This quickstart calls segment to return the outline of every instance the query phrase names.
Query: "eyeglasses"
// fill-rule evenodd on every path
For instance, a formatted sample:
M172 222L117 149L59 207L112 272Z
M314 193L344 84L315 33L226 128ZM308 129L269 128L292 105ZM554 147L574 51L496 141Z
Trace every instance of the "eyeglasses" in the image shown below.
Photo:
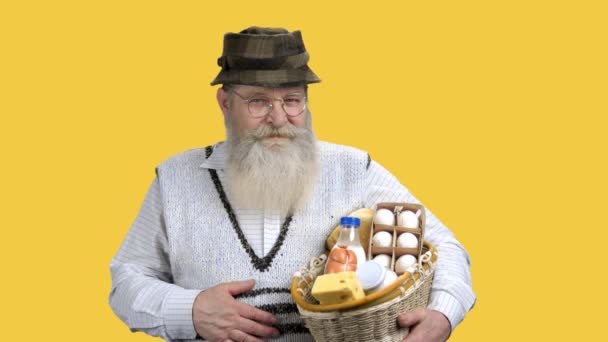
M287 115L291 117L295 117L303 113L306 107L306 97L300 94L291 94L286 96L285 98L273 99L263 95L255 95L249 98L245 98L233 89L229 90L238 96L238 97L247 102L249 112L252 117L259 118L268 115L273 109L274 105L274 101L281 101L281 106Z

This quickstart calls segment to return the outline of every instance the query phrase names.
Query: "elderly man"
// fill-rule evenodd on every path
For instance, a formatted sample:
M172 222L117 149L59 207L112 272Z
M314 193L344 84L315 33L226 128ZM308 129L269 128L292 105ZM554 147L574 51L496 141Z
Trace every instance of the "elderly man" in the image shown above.
M323 252L325 239L341 217L361 207L373 208L378 202L418 202L399 181L364 152L354 148L316 141L311 125L311 114L307 105L307 85L321 81L307 65L309 58L299 31L252 27L237 34L225 34L223 56L217 61L222 70L212 84L223 84L217 92L217 100L224 117L227 134L226 141L201 149L194 149L172 157L160 165L140 211L111 265L112 281L110 303L114 311L131 329L162 337L168 341L205 339L212 341L311 341L312 337L304 326L289 293L290 280L294 272L312 257ZM427 213L426 238L437 246L439 256L429 306L400 316L397 323L411 329L406 341L444 341L476 300L471 288L468 255L449 230L431 213Z

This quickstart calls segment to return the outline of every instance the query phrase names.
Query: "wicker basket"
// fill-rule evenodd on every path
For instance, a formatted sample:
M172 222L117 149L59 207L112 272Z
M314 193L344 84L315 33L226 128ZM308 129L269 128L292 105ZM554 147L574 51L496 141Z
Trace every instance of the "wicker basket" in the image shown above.
M416 271L403 273L391 286L371 294L361 299L340 304L322 305L317 302L310 293L316 277L323 272L326 256L314 257L307 266L303 267L294 276L291 288L291 294L306 325L316 341L401 341L408 333L408 329L399 327L397 323L397 315L412 310L417 307L427 307L437 254L434 246L425 241Z

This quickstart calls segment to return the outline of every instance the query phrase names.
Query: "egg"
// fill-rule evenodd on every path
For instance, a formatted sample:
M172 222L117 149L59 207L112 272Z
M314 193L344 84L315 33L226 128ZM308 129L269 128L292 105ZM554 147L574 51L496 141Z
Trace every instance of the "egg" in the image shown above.
M419 226L418 220L418 216L413 212L409 210L408 210L401 212L398 217L398 226L410 228L418 228Z
M387 269L390 269L391 265L391 256L390 256L386 254L377 254L373 259L373 261L379 264Z
M396 281L398 277L396 273L394 271L388 270L387 270L386 274L382 283L377 290L380 290L385 288L389 286Z
M385 231L380 231L376 233L375 233L372 239L372 242L373 246L378 247L392 247L392 234L389 233Z
M398 273L402 273L406 272L409 268L417 263L417 260L415 256L408 254L406 254L398 258L395 264L395 271Z
M376 213L374 217L374 223L376 224L389 225L394 225L395 223L395 217L392 211L391 211L387 209L379 209Z
M404 233L400 235L399 236L397 240L397 246L401 248L417 248L418 246L418 239L414 234L407 232L409 233Z

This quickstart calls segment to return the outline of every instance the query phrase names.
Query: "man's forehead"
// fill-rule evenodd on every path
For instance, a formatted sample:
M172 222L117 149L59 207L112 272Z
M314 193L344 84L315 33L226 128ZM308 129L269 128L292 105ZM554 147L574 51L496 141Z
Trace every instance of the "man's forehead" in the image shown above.
M267 87L244 85L235 85L240 92L250 94L275 94L298 93L304 93L304 86L284 87Z

